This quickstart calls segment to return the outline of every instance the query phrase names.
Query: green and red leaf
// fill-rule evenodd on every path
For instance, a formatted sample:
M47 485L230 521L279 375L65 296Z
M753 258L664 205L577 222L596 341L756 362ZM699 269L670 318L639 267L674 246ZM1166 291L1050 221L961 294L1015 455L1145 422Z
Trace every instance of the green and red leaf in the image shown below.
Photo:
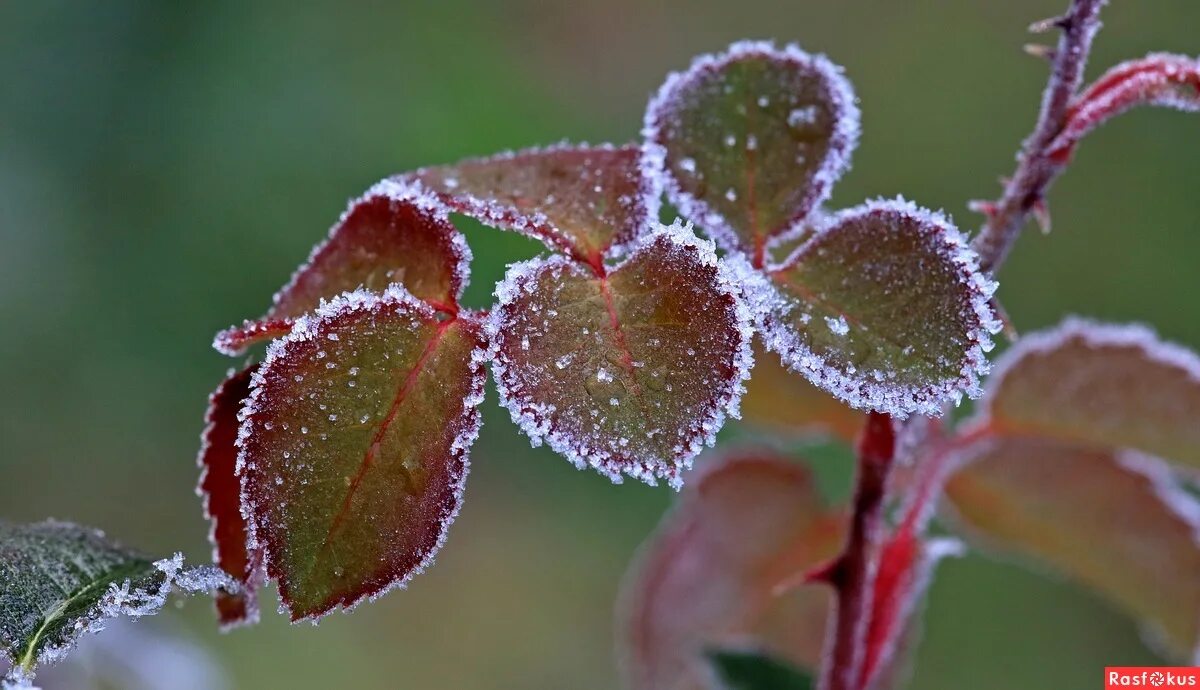
M653 184L657 178L641 174L639 148L633 145L617 146L560 145L541 149L532 149L424 169L402 176L425 185L448 207L492 226L515 230L536 237L552 248L593 265L599 265L610 250L636 238L658 214L662 190Z
M777 585L797 573L806 571L834 555L843 542L845 518L823 506L810 473L801 465L781 457L776 451L743 451L713 461L685 488L673 510L644 545L623 583L618 622L621 669L629 690L680 690L711 687L711 669L704 655L713 648L754 648L811 669L820 661L829 596L826 588L804 586L779 595Z
M859 115L852 88L839 69L823 56L811 56L792 44L782 49L763 41L734 43L724 54L699 57L684 74L671 74L648 106L645 123L647 169L661 171L670 200L688 218L707 231L727 250L740 250L752 256L756 267L762 267L767 242L804 218L829 195L834 183L847 169L858 137Z
M392 284L400 284L413 295L439 309L453 313L466 286L471 255L464 238L450 222L447 207L418 185L384 179L351 203L326 240L315 247L306 263L297 270L290 282L275 295L273 306L263 318L218 333L213 346L224 354L237 355L253 342L285 336L296 318L317 308L322 302L345 292L359 289L380 292Z
M880 411L900 416L914 412L937 416L944 401L979 395L979 376L988 369L985 353L992 348L991 334L1000 328L988 303L996 285L978 272L977 258L951 223L944 217L899 200L872 202L843 212L833 217L779 266L771 267L768 280L747 291L760 319L760 327L767 348L780 354L787 366L854 407Z
M259 614L256 597L256 572L260 565L258 556L249 549L247 526L242 510L240 481L236 475L238 451L236 444L240 424L238 416L243 403L250 395L252 377L259 365L251 365L239 371L232 372L210 396L198 462L201 472L197 492L202 498L205 516L210 522L209 538L213 546L213 562L242 585L238 592L221 589L216 592L216 606L220 623L224 627L257 622Z
M1200 357L1185 348L1165 342L1145 327L1104 325L1071 318L1054 330L1027 335L997 361L995 374L990 378L981 413L997 435L1032 436L1081 444L1135 448L1197 471L1200 465Z
M1153 640L1159 642L1171 656L1196 664L1200 656L1200 507L1194 498L1178 487L1165 463L1139 452L1073 444L1054 439L1008 437L986 440L971 446L964 460L969 463L946 484L947 496L960 525L980 542L1041 561L1107 597L1147 625Z
M742 419L748 423L784 436L809 435L828 436L852 444L864 424L865 414L850 407L783 366L777 355L765 352L757 345L754 354L755 364L741 403Z
M617 482L624 474L652 483L661 478L677 486L680 474L705 443L711 443L727 414L735 411L751 363L750 318L731 275L719 264L710 243L699 242L684 227L659 228L643 240L618 267L600 271L560 255L514 265L496 291L498 303L487 321L494 371L503 404L536 446L544 441L581 468L589 465Z
M467 452L477 434L485 373L482 364L481 326L473 313L441 313L396 285L381 293L351 292L326 303L312 315L298 319L290 335L273 343L255 378L240 430L239 472L251 519L251 536L264 555L268 575L278 581L281 598L294 619L318 617L339 605L347 607L403 583L430 563L457 511L468 468Z

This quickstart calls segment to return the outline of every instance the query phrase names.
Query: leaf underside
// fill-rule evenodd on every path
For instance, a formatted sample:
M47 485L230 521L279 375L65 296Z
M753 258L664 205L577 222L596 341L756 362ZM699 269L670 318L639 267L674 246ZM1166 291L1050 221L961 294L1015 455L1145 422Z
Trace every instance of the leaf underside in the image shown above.
M242 584L241 590L235 593L220 589L216 594L216 606L221 625L225 627L258 621L258 611L253 579L257 559L252 557L247 544L248 537L246 523L241 511L240 482L235 474L238 452L236 442L239 425L238 413L244 400L249 396L252 377L259 365L251 365L230 375L210 397L199 462L202 471L198 489L204 500L205 512L211 523L210 536L214 551L214 561L222 570Z
M703 655L712 648L737 648L749 639L773 656L812 669L820 660L829 592L820 587L802 587L776 597L776 585L832 557L840 546L845 527L844 518L823 508L810 475L801 465L781 458L774 451L741 451L706 467L701 476L689 482L673 510L643 547L623 582L618 628L623 675L630 690L679 690L708 687L710 672Z
M319 616L339 605L346 607L403 583L431 560L458 509L467 470L466 453L478 430L484 371L473 355L482 346L480 326L471 313L450 318L394 286L382 295L355 293L335 299L301 322L288 338L273 344L255 382L242 429L243 440L239 466L245 496L253 513L252 535L265 554L268 575L278 581L281 596L293 619Z
M499 301L487 326L494 350L494 370L503 402L535 444L545 441L580 467L591 466L617 481L623 473L653 483L656 478L674 482L703 444L710 441L738 397L749 364L748 315L709 248L677 228L654 235L618 267L602 275L565 257L555 256L514 266L497 291Z
M134 551L115 545L97 531L67 523L50 521L29 525L16 525L0 522L0 639L15 671L30 674L39 657L70 646L81 630L99 616L98 608L109 592L110 586L129 582L138 587L157 588L163 581L163 574L150 559Z

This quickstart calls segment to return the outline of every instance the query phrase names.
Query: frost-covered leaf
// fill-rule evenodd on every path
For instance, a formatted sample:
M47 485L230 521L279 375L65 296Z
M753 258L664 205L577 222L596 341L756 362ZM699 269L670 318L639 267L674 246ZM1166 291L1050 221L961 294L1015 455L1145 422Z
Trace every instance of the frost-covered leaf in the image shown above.
M865 690L890 687L886 681L898 674L896 668L903 664L899 653L912 644L918 633L915 612L923 600L935 567L941 558L961 553L961 545L955 540L947 538L925 539L915 532L911 524L905 524L889 537L882 547L873 587L872 609L864 641L860 687Z
M253 389L243 415L238 469L249 510L252 543L262 550L269 576L278 581L281 598L294 619L315 618L340 605L347 607L403 583L430 563L457 511L468 468L467 453L479 430L478 404L483 398L484 371L479 355L481 329L473 313L447 316L394 285L383 293L349 292L299 320L290 335L273 343L261 368L254 376Z
M715 670L722 690L812 690L812 679L807 674L785 662L768 656L749 651L720 650L709 653L708 657Z
M1112 118L1140 105L1163 106L1191 112L1200 112L1200 60L1185 56L1161 53L1155 53L1140 59L1126 62L1114 67L1083 92L1077 96L1068 112L1062 131L1050 146L1047 155L1060 161L1066 161L1082 138Z
M238 451L236 444L239 426L238 414L245 399L249 396L251 378L259 365L251 365L228 376L210 397L198 462L201 472L197 493L202 497L205 515L210 522L209 538L213 546L213 561L225 572L242 584L240 591L217 590L216 605L219 619L223 627L257 622L258 616L254 577L258 562L248 548L246 523L241 510L240 483L235 473Z
M1134 448L1200 470L1200 357L1181 347L1163 342L1145 327L1104 325L1071 318L1056 329L1025 336L998 360L982 405L986 422L999 434L1036 436L1090 444Z
M914 411L937 416L943 401L978 395L978 376L988 370L985 354L992 346L990 335L1000 327L987 303L996 286L978 272L976 258L952 224L944 217L899 200L872 202L836 215L779 266L770 269L771 283L748 290L762 323L762 333L768 349L780 354L788 366L854 407L872 409L900 416Z
M415 179L434 191L445 204L484 223L522 232L540 239L552 248L569 254L582 261L598 265L609 248L633 239L651 220L657 220L661 189L652 183L659 178L641 174L638 146L577 146L564 144L543 149L532 149L481 159L468 160L452 165L426 168L404 177Z
M1176 486L1165 463L1133 450L1109 450L1035 438L1001 438L973 445L967 466L952 477L947 486L947 497L967 533L999 548L1037 559L1104 595L1145 623L1152 638L1174 657L1197 664L1200 639L1200 508L1194 498Z
M123 615L136 618L157 613L173 588L191 592L211 589L219 585L236 588L236 584L212 568L182 570L182 556L156 561L112 542L99 531L64 522L50 521L26 525L17 525L0 521L0 650L12 665L6 680L18 683L30 679L37 665L61 660L82 633L100 630L104 620Z
M379 292L395 282L402 285L414 296L448 312L457 311L457 302L467 284L471 254L464 238L450 222L447 207L418 185L385 179L351 202L324 242L317 245L308 259L274 297L274 304L263 319L248 322L217 334L213 347L227 354L237 355L255 341L278 337L290 331L291 320L315 309L322 301L359 288Z
M743 451L706 465L701 476L689 481L678 502L640 552L623 583L618 622L619 647L624 679L629 690L679 690L711 687L712 670L703 657L706 650L752 646L784 660L812 669L820 660L829 595L823 587L801 587L777 596L776 585L832 557L842 544L845 518L824 508L810 474L799 464L786 460L773 451Z
M856 439L866 418L862 412L851 408L782 365L777 355L763 351L761 347L756 346L754 356L755 364L741 404L742 418L745 422L787 436L800 434L825 435L850 443Z
M647 170L664 172L668 196L685 216L712 234L726 250L739 249L754 257L760 267L768 239L802 219L828 196L835 181L846 170L858 137L859 115L852 88L839 69L822 56L811 56L792 44L782 49L765 42L735 42L724 54L697 58L685 73L670 75L649 105L645 120Z
M560 255L514 265L496 291L498 302L487 323L501 401L536 446L544 441L579 467L590 466L618 482L623 473L652 483L659 477L674 484L704 443L711 443L729 411L735 411L750 364L750 317L732 278L717 259L711 244L696 240L689 230L676 226L658 229L643 239L623 263L602 273Z

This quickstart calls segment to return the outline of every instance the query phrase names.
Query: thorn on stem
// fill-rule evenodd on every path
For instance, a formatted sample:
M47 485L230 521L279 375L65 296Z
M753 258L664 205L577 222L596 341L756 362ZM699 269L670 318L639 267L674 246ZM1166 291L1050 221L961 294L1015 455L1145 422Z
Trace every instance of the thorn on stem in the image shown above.
M1047 235L1051 230L1051 218L1049 209L1044 198L1040 198L1035 200L1031 208L1034 217L1042 233Z
M994 202L987 200L972 200L967 203L968 209L972 212L979 213L989 218L995 217L998 212L998 207Z
M1034 22L1028 26L1028 32L1038 34L1045 33L1054 29L1066 30L1071 24L1071 20L1069 16L1065 15L1061 15Z
M1049 62L1053 61L1056 55L1056 49L1047 45L1035 43L1028 43L1023 45L1022 49L1028 55L1045 60Z

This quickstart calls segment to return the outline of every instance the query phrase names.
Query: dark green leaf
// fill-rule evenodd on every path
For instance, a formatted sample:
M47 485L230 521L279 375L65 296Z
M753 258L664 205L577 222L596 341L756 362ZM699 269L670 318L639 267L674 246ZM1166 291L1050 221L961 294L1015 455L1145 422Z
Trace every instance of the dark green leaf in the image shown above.
M745 651L719 650L709 652L708 657L724 690L811 690L812 686L811 678L801 670L767 655Z

